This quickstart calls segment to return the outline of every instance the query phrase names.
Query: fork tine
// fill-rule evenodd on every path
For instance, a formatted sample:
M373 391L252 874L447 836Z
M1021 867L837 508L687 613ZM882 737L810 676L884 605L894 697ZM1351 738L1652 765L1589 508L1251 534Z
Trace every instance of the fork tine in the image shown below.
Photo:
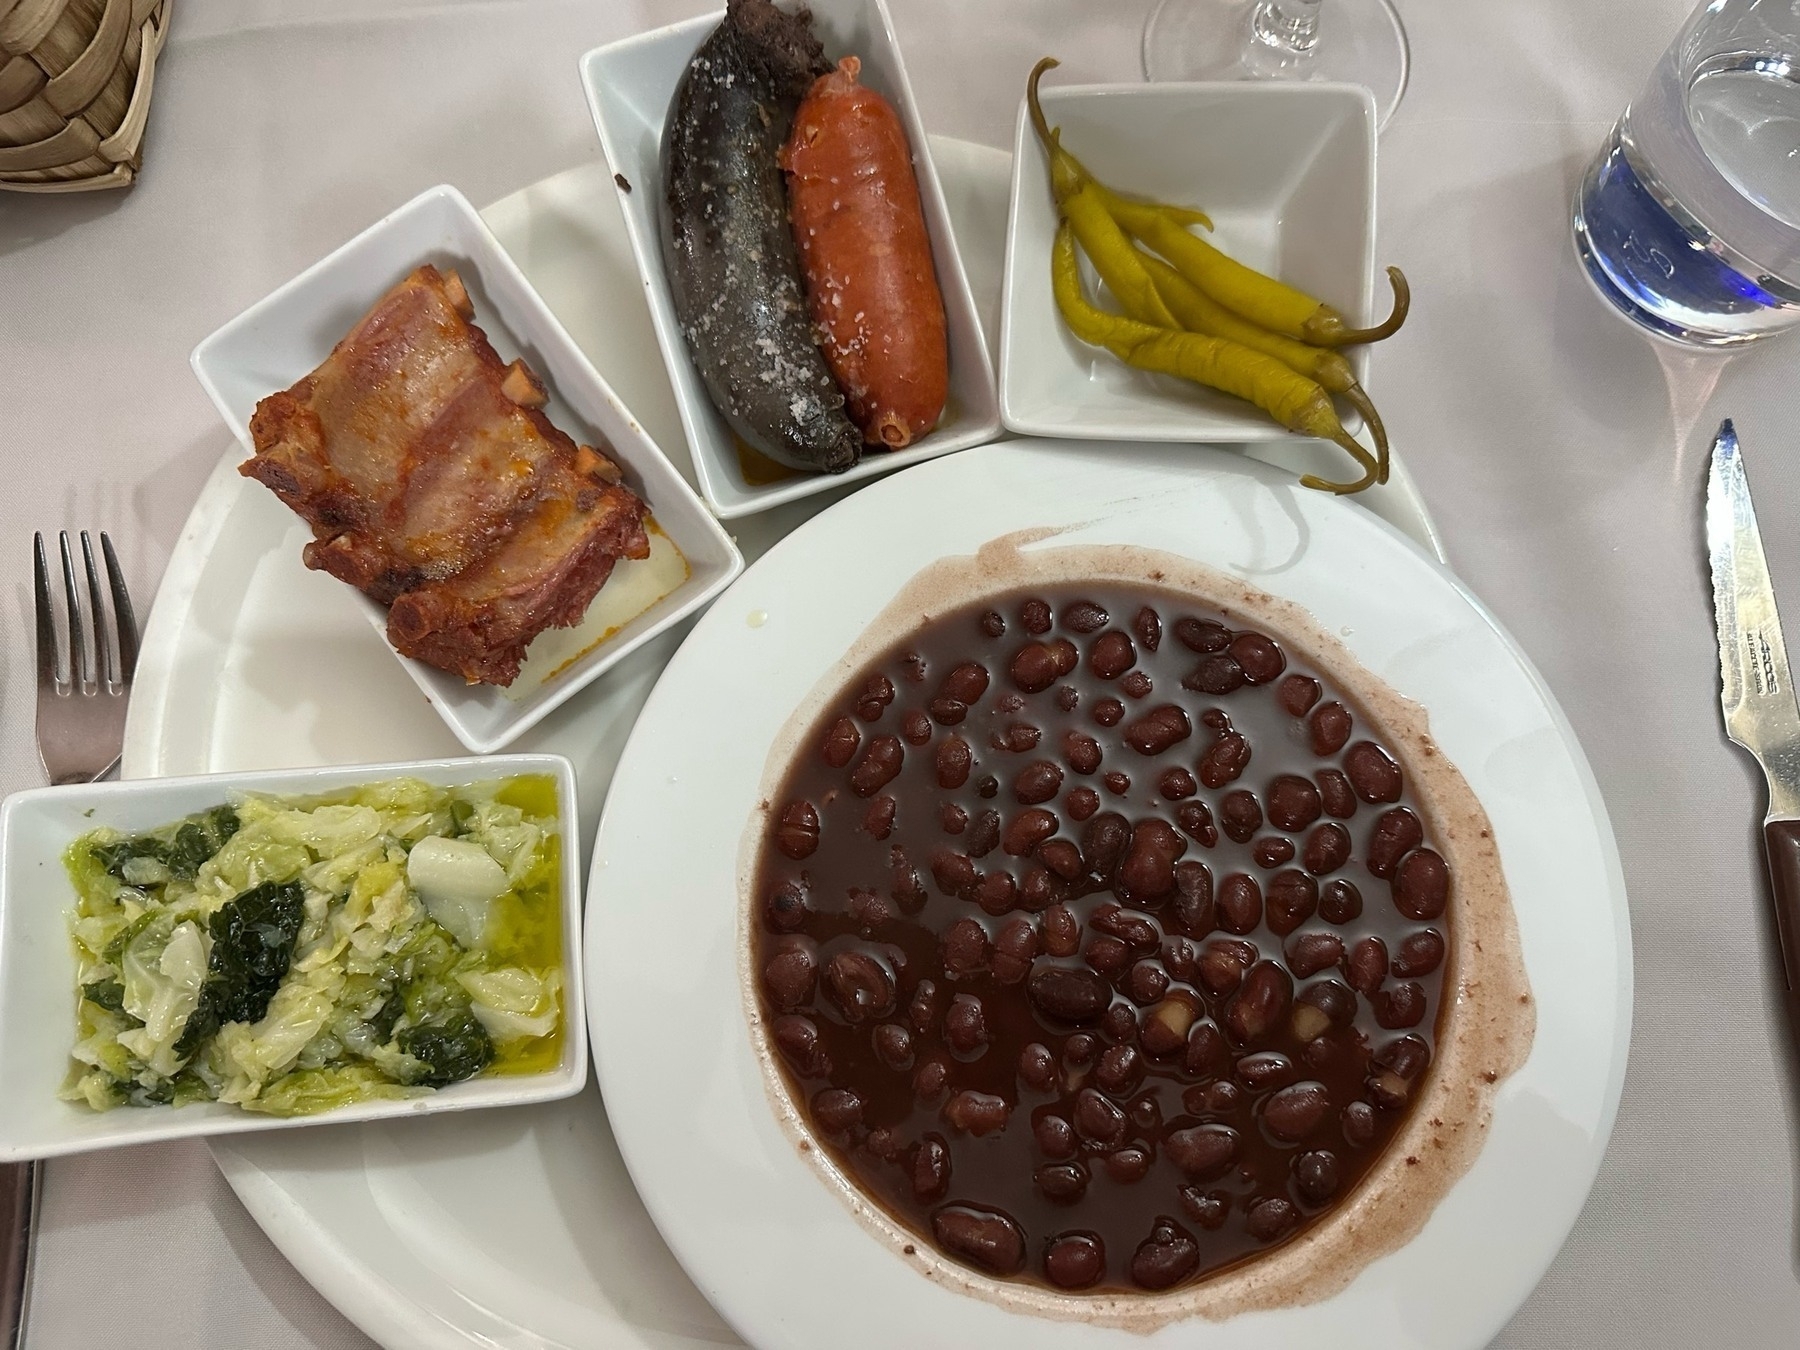
M70 637L70 678L72 692L88 693L93 689L92 668L87 647L87 630L77 585L68 531L58 532Z
M45 547L41 531L34 534L34 597L36 617L36 645L38 682L40 686L60 690L62 682L58 674L59 656Z
M133 681L138 653L139 637L134 612L122 569L109 536L103 531L100 538L110 586L117 631L117 648L120 677L123 684L128 685Z
M82 530L79 535L92 623L93 647L93 671L97 688L112 690L120 686L116 656L116 643L109 638L105 606L101 590L91 539L88 531Z

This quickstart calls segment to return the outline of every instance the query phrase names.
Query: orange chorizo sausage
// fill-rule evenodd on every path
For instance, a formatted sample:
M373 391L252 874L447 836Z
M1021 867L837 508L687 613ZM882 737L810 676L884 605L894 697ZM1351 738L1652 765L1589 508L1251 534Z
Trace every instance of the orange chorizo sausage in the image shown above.
M836 70L815 80L800 107L780 159L787 176L790 216L806 286L809 308L826 360L867 443L897 450L931 430L942 412L949 382L945 315L906 135L893 108L879 93L857 84L860 61L846 56Z

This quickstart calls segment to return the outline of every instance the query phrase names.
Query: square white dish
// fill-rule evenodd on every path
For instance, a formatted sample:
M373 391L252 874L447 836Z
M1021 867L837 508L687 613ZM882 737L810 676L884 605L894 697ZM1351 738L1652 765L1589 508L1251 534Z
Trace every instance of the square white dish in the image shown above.
M660 149L666 115L677 84L697 48L724 17L717 12L595 49L580 59L581 74L605 158L615 175L615 186L702 494L721 518L738 517L991 440L1001 428L995 378L937 174L884 0L811 0L813 26L830 60L853 53L862 60L861 81L893 103L909 140L948 326L950 382L948 400L938 427L911 446L896 452L870 452L845 474L801 474L755 485L746 478L731 430L713 404L693 364L674 312L660 245L661 180Z
M1122 193L1196 208L1209 214L1215 227L1208 240L1239 261L1308 292L1356 319L1369 315L1375 286L1375 112L1371 94L1360 86L1288 81L1042 86L1041 101L1049 125L1061 128L1061 141L1099 180ZM1003 284L1000 377L1002 420L1012 432L1058 437L1234 443L1289 438L1293 433L1242 401L1177 378L1132 370L1107 352L1078 342L1059 317L1051 289L1050 258L1058 221L1045 154L1021 100L1014 143L1014 173ZM1107 310L1119 308L1082 260L1088 295ZM1370 351L1365 345L1346 352L1359 381L1366 385Z
M510 689L468 684L456 675L394 653L461 743L479 755L500 749L635 649L709 602L743 569L742 556L728 535L583 354L457 188L442 185L428 190L370 227L202 341L190 357L196 376L246 450L254 452L248 424L258 402L313 371L377 300L421 263L456 269L474 302L475 320L505 362L521 356L549 391L545 415L575 440L609 448L660 529L687 562L687 578L644 607L641 597L656 594L664 573L648 576L634 560L621 560L577 629L547 631L535 642L526 667ZM346 585L345 587L386 642L387 610ZM555 662L536 660L545 642L559 644ZM673 566L666 556L652 562Z
M585 1085L589 1063L581 955L581 845L573 765L558 755L520 755L138 780L27 790L0 802L0 1080L0 1163L178 1138L302 1127L314 1124L409 1118L436 1113L554 1101L576 1094ZM310 1116L275 1118L217 1102L97 1111L60 1100L76 1025L76 961L69 925L76 896L63 864L62 853L76 837L104 825L131 833L162 826L225 802L236 792L311 796L392 778L415 777L436 786L459 786L525 775L546 774L556 781L560 850L563 1034L559 1064L543 1073L473 1078L419 1097L365 1102Z

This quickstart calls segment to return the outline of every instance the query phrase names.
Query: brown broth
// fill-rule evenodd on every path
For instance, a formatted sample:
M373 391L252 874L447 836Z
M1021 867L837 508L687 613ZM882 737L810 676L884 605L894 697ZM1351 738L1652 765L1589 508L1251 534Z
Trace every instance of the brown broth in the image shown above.
M794 1102L844 1172L900 1223L981 1272L1077 1290L1168 1289L1218 1272L1292 1239L1347 1196L1404 1120L1434 1050L1448 930L1430 823L1369 865L1377 819L1413 804L1401 771L1382 755L1323 674L1297 666L1274 642L1162 591L1113 583L1047 587L955 608L890 647L825 706L775 796L755 872L757 992ZM1346 802L1287 783L1283 830L1268 820L1276 779L1320 780L1335 768L1362 788ZM972 752L965 782L938 766L953 737ZM1078 951L1049 952L1065 910L1079 923ZM1109 862L1100 822L1114 815L1131 842ZM1315 836L1337 824L1349 849L1341 866ZM1380 939L1388 962L1412 956L1405 975L1384 972L1365 940ZM1327 960L1299 978L1289 973L1310 944ZM1319 711L1337 703L1352 725L1337 736ZM1240 766L1219 742L1235 733L1251 748ZM947 1184L937 1184L920 1151L947 1161ZM1302 717L1297 678L1321 689ZM1360 913L1345 913L1342 882L1360 893ZM1250 825L1242 792L1253 792L1262 822ZM1064 738L1092 737L1101 763ZM1244 876L1262 897L1252 913Z

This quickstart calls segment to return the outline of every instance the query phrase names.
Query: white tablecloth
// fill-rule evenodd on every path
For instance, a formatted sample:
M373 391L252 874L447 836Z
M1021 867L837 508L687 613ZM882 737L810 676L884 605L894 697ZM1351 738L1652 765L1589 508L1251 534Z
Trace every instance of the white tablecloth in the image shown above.
M1374 384L1394 437L1443 527L1453 564L1518 638L1560 699L1589 754L1613 816L1630 890L1638 973L1631 1065L1612 1146L1578 1228L1497 1345L1507 1347L1776 1346L1800 1343L1795 1183L1799 1098L1751 820L1762 809L1755 769L1722 741L1698 500L1711 430L1730 414L1743 435L1776 581L1800 617L1800 338L1724 359L1654 348L1604 311L1578 274L1566 229L1571 193L1587 161L1688 10L1688 0L1401 0L1413 45L1413 85L1380 144L1380 257L1405 265L1418 296L1411 325L1381 351ZM186 369L187 352L209 331L401 201L442 180L482 203L598 154L574 68L587 47L700 12L711 0L174 0L174 29L158 70L143 179L130 193L0 200L0 586L6 617L0 683L0 791L41 782L32 744L28 533L70 525L111 530L138 596L151 596L204 476L233 443ZM286 1264L230 1194L199 1143L94 1155L49 1167L30 1346L351 1347L369 1343ZM891 0L928 127L999 146L1008 143L1024 71L1046 50L1063 56L1069 79L1136 79L1144 0Z

